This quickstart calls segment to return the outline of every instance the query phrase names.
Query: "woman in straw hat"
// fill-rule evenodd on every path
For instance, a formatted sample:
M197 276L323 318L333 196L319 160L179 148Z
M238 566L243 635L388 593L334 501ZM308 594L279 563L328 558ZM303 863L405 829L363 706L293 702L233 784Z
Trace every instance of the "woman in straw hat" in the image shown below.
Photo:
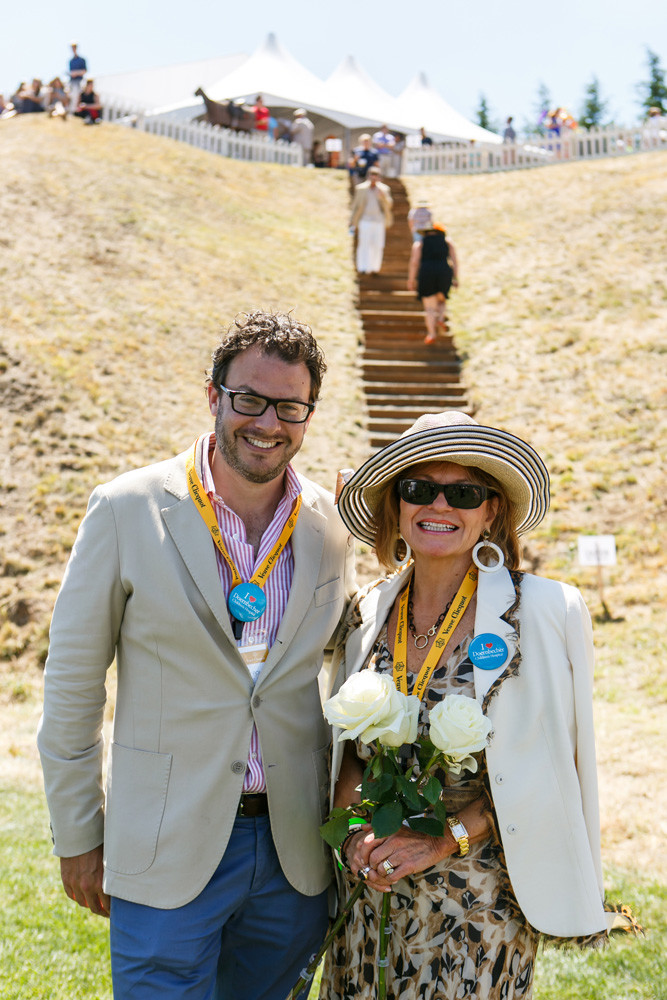
M520 572L519 535L541 522L549 505L549 478L544 463L531 446L508 432L480 425L461 412L421 416L408 432L369 459L348 481L339 497L339 512L353 535L374 546L381 564L399 571L371 585L353 602L337 642L338 684L361 669L392 672L396 650L407 663L407 694L424 669L426 681L420 708L420 731L431 708L450 693L475 697L493 726L487 748L477 755L478 770L443 776L449 828L438 838L403 827L395 835L379 840L368 830L351 834L342 846L346 895L362 874L370 886L327 957L321 996L331 1000L374 995L376 940L383 893L392 891L387 997L391 1000L453 1000L462 996L495 1000L531 997L536 948L541 935L596 943L605 936L592 704L593 649L589 614L576 588ZM340 807L359 800L358 785L370 750L361 743L334 741L333 802ZM440 654L429 655L449 627L449 640Z

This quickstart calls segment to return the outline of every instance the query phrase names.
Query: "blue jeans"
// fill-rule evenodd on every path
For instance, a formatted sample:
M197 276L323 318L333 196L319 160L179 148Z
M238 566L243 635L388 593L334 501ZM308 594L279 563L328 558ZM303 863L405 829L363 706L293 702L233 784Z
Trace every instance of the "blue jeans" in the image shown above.
M115 1000L263 1000L283 1000L327 932L327 892L311 898L296 891L284 877L274 847L268 817L237 818L224 856L206 888L191 902L175 909L164 910L113 898L111 906L111 962Z

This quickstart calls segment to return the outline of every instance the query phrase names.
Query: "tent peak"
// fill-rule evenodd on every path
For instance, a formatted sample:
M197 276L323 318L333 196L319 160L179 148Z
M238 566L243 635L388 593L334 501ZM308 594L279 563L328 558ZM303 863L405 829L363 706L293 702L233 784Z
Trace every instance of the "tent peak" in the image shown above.
M259 51L266 51L275 53L279 53L281 51L281 47L279 43L275 32L269 32L266 38L259 48Z

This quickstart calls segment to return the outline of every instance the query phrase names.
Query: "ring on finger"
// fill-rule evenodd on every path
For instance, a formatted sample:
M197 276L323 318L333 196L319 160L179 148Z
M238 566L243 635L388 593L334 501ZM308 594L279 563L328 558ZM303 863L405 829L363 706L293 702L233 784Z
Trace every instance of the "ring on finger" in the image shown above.
M394 866L393 866L388 858L383 861L383 866L385 873L389 876L393 874L395 870Z
M360 869L359 869L358 873L359 877L365 880L371 870L371 866L366 866Z

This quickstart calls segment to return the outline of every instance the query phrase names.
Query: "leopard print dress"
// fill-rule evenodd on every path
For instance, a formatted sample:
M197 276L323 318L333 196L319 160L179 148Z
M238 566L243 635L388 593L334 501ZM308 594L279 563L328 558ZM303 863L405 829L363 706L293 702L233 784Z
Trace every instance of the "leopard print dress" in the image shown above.
M512 892L501 849L495 835L473 845L465 857L452 856L425 871L400 880L393 888L391 899L391 935L389 939L387 979L387 1000L519 1000L531 998L535 956L540 935L524 920ZM383 895L370 889L362 895L326 957L319 1000L359 1000L376 997L376 953ZM420 730L425 724L428 710L447 694L458 693L474 697L473 666L466 652L472 637L468 636L435 671L420 707ZM451 815L484 793L485 754L479 754L477 774L464 771L459 776L439 774L445 786L444 802ZM385 624L363 668L391 673L393 665ZM347 897L356 884L357 878L344 871L342 892ZM371 751L358 741L355 749L361 761L367 760ZM414 676L407 678L412 691Z

